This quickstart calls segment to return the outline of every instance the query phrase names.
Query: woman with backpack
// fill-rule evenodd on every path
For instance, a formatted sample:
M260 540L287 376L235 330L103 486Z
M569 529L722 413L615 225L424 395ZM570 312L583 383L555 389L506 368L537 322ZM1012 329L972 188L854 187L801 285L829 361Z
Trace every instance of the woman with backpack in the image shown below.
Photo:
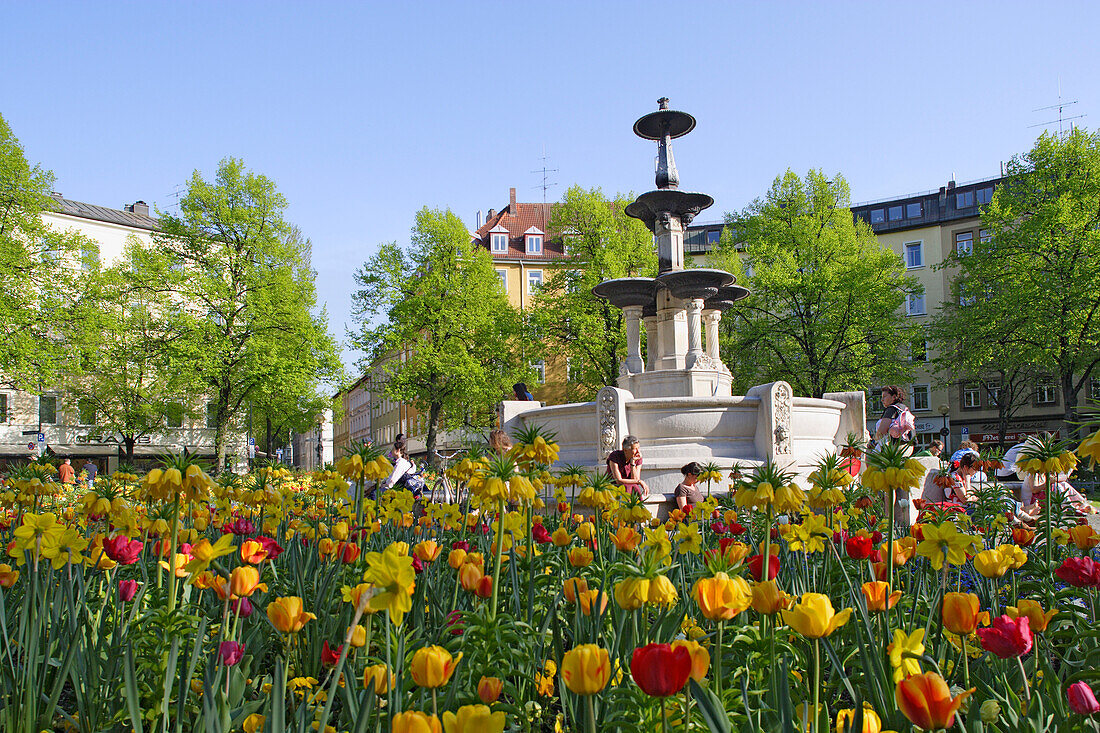
M881 399L884 409L882 417L878 420L874 437L876 442L887 437L905 442L913 440L915 432L915 420L912 413L905 404L905 391L897 385L889 385L882 388Z

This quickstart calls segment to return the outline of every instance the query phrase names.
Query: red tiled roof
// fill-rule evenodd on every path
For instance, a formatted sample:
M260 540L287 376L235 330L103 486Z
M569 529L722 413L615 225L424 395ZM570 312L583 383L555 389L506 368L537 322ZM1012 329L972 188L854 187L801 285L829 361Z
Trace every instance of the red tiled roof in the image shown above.
M563 252L563 244L561 238L551 231L549 224L551 213L556 203L515 203L517 211L513 214L508 205L488 219L474 234L480 244L488 249L490 243L489 232L500 224L509 232L508 251L504 253L490 252L494 258L505 259L521 259L539 261L567 259ZM543 253L539 255L526 255L524 233L533 226L546 233L543 244Z

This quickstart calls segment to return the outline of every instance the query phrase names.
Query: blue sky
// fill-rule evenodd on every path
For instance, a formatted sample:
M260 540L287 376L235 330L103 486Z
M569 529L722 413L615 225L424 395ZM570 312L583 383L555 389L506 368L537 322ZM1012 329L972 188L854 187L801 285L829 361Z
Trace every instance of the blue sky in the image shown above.
M170 208L173 192L197 168L209 177L222 157L235 156L274 180L290 202L288 217L312 239L320 300L327 304L331 329L341 340L349 320L352 273L384 241L406 242L416 209L449 206L473 227L477 211L505 206L512 185L521 200L539 201L543 152L550 158L553 201L573 182L613 193L652 189L654 148L631 134L631 123L664 96L699 120L695 132L675 145L683 188L711 193L717 203L700 221L743 208L788 167L802 174L812 166L847 177L854 202L936 188L954 175L959 182L995 175L1003 161L1027 149L1056 111L1033 111L1063 100L1081 100L1067 109L1089 128L1100 126L1099 3L1061 3L668 3L633 2L519 3L42 2L1 4L0 109L33 160L55 171L58 190L69 198L115 207L140 199Z

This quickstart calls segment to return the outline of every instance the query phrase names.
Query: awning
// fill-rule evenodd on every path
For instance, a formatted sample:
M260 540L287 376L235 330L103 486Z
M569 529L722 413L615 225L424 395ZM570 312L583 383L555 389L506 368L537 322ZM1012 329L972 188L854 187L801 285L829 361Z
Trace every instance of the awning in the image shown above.
M114 456L118 455L119 450L117 445L111 444L106 445L96 444L54 444L46 443L48 449L53 453L60 456Z
M30 441L27 442L16 444L4 443L0 444L0 456L7 457L35 457L36 451L27 448Z

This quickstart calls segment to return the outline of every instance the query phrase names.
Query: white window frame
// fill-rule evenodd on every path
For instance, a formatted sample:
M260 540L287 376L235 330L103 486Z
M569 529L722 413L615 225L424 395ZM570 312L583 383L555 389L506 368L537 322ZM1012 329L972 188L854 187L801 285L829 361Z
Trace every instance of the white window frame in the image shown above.
M490 249L492 253L506 253L508 249L508 234L501 232L492 232L490 235Z
M962 392L962 407L965 409L977 409L981 407L981 391L979 385L974 385L970 386L964 385Z
M913 412L923 412L931 410L931 386L927 383L922 384L912 384L910 394ZM916 396L918 390L922 390L925 397L925 407L917 407Z
M508 272L507 269L495 269L496 274L500 280L503 290L507 295L508 289L507 276Z
M535 383L541 385L545 384L545 364L544 360L530 361L530 366L535 372Z
M527 234L525 237L525 250L527 255L542 255L543 253L544 236L541 234Z
M534 295L539 287L542 287L543 283L544 283L542 270L527 270L527 293L530 295Z
M906 311L908 316L920 316L927 315L925 303L925 297L923 293L919 294L912 293L908 293L906 297ZM919 303L919 311L914 309L914 303ZM916 298L920 300L913 300Z
M1053 404L1057 403L1057 385L1050 382L1042 382L1036 384L1036 404L1042 405Z
M903 249L906 265L906 269L920 269L924 267L923 244L923 240L914 240L916 241L905 242L903 245ZM919 264L911 264L909 257L909 249L911 245L916 245L919 262Z
M1000 402L1002 389L1001 385L987 387L986 391L989 404L989 407L996 408L1000 408Z
M566 359L566 370L567 380L570 382L576 383L580 381L582 376L583 376L579 365L576 366L572 364L573 359L571 357Z
M38 414L39 422L44 425L55 425L59 424L60 401L56 394L39 395ZM48 421L42 420L42 406L41 402L43 398L54 400L53 419L52 421Z
M956 253L960 256L966 256L971 254L973 250L974 238L972 231L955 232L955 243Z

